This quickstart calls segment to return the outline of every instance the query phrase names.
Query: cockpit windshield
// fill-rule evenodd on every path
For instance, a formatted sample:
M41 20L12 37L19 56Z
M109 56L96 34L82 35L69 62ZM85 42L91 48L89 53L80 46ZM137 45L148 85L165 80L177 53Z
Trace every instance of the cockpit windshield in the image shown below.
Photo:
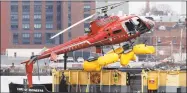
M138 17L134 17L129 20L135 25L137 25L141 22L137 21L140 19Z
M137 32L145 32L147 30L147 26L145 24L141 19L137 17L134 17L130 19L125 21L125 22L122 23L123 27L126 28L127 32L130 32L128 33L133 34Z

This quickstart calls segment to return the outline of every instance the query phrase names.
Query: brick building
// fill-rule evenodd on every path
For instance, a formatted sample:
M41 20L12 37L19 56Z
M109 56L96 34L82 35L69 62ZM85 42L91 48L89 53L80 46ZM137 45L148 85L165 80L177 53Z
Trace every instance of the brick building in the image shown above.
M80 20L94 13L94 11L87 12L83 12L94 8L95 8L95 1L63 1L36 1L30 0L32 1L2 1L0 2L1 22L1 54L5 54L7 48L13 48L17 49L22 48L30 48L28 49L37 48L42 48L45 46L49 48L54 46L60 43L62 43L84 34L84 28L88 27L90 23L86 22L81 24L73 28L59 37L56 38L50 41L50 37L59 31L66 28L71 25Z
M142 43L145 40L147 40L147 44L150 45L154 45L156 47L157 51L157 53L155 55L160 59L161 59L172 56L172 54L177 53L181 54L180 53L180 50L182 53L186 53L186 27L185 22L180 22L182 23L176 22L156 22L155 25L154 31L151 33L145 34L141 37L139 38ZM161 51L165 52L163 53L165 54L161 54L160 50Z

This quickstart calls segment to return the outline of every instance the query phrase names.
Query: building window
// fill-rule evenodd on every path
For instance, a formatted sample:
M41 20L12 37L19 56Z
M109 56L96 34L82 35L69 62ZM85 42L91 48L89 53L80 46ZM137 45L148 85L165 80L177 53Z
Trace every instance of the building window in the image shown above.
M90 11L91 7L90 4L90 0L89 2L85 1L84 4L85 2L84 7L85 14L84 12L84 18L86 18L90 16L90 13L86 11ZM90 21L91 20L87 20L86 22L85 20L85 23L89 23ZM86 29L88 29L87 27Z
M22 36L22 44L30 44L30 34L28 33L23 33Z
M18 21L18 15L11 15L11 21Z
M34 1L34 4L37 5L41 5L42 3L42 1Z
M161 38L159 36L157 42L160 43L161 43Z
M71 1L68 1L68 27L71 26ZM71 30L69 30L68 33L68 39L70 40L72 35L71 34Z
M62 29L61 24L61 22L58 22L57 25L57 30L61 30Z
M90 14L84 14L84 18L86 18L90 16Z
M85 5L87 3L88 4L92 3L90 2L92 1L84 1Z
M18 33L13 33L13 44L18 44L19 42L19 37Z
M23 1L22 4L25 5L29 5L30 3L30 1Z
M42 5L34 5L34 12L41 12L41 9Z
M57 5L61 5L61 1L57 1Z
M46 1L46 5L52 5L53 3L53 1Z
M22 15L22 20L25 21L29 21L30 17L29 15Z
M68 23L72 24L71 23L71 14L68 14Z
M22 7L22 11L25 12L30 12L30 5L23 5Z
M71 31L68 31L68 39L70 40L72 36L71 33Z
M84 4L84 11L90 11L91 8L90 4Z
M11 23L11 30L17 30L18 28L18 24L16 23Z
M84 23L84 28L89 28L90 26L90 24L88 23Z
M46 29L52 29L53 28L53 24L51 23L47 23L46 25Z
M57 1L57 30L61 30L62 29L61 24L61 2L59 1Z
M84 8L85 10L85 8L90 9L91 8L90 5L86 5L85 3Z
M34 56L34 52L32 52L31 56Z
M71 1L68 1L68 25L71 24Z
M60 38L59 43L59 44L63 44L63 40L64 42L63 37L63 33L58 37Z
M30 28L29 24L22 24L22 28L26 30L28 30Z
M53 5L46 5L46 12L53 12Z
M68 23L68 27L72 26L71 25L71 23Z
M16 58L17 57L17 53L15 51L14 53L14 57Z
M11 12L18 12L18 5L11 5Z
M42 44L42 34L40 33L34 33L34 44Z
M34 27L34 29L41 29L41 24L38 23L37 25L35 22Z
M24 38L30 38L30 34L28 33L23 33L22 36Z
M72 11L71 10L71 1L68 1L68 12Z
M46 44L55 44L55 39L49 39L55 34L53 33L46 33Z
M90 31L90 24L88 23L84 23L84 27L85 33L89 33Z
M34 17L35 22L36 21L40 21L41 19L41 14L35 14Z
M57 21L61 21L61 14L59 13L57 13Z
M11 4L16 4L17 6L18 2L19 1L11 1Z
M53 14L49 14L51 15L47 14L46 17L46 21L52 21L53 19Z
M172 43L175 44L177 44L177 37L173 37Z
M57 12L61 12L61 4L59 5L57 5Z
M40 33L35 33L34 36L36 38L42 38L42 34Z

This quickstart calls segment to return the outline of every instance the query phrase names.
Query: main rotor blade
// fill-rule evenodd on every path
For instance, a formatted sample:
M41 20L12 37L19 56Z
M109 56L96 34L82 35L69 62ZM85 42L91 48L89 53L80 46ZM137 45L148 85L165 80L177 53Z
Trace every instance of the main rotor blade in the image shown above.
M89 10L84 11L84 13L89 12L95 10L100 9L103 10L101 9L106 9L106 11L108 11L112 10L117 7L120 6L126 2L128 1L122 1L124 2L116 3L112 4L100 7L99 7ZM102 10L101 13L103 13ZM109 9L107 8L110 7Z
M96 15L96 13L92 15L82 20L81 20L67 28L58 33L50 38L51 39L52 39L63 33L67 31L73 27L74 27L79 24L91 18Z
M92 11L90 10L95 10L103 8L110 6L116 5L118 5L116 6L121 5L127 1L122 1L124 2L115 3L104 6L99 7L89 10ZM87 12L86 10L85 12Z

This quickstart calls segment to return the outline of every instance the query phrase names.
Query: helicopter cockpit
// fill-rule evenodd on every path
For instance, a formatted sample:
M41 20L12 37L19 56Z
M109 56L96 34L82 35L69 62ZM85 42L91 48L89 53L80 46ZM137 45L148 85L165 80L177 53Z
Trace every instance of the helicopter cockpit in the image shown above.
M136 33L137 32L143 33L147 31L148 29L148 28L144 22L143 21L143 20L138 17L134 17L130 19L122 22L122 25L125 30L130 34L128 35L132 35Z

